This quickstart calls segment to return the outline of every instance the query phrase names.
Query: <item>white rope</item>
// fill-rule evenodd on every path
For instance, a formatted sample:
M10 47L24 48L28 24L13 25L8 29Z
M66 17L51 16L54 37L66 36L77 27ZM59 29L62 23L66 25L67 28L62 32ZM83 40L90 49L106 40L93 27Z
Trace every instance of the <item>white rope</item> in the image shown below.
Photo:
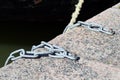
M79 2L74 6L76 7L74 12L72 13L72 17L69 23L66 27L63 33L70 29L70 25L71 26L75 23L77 18L80 13L81 7L82 9L82 5L84 2L84 0L79 0Z
M69 25L73 25L76 21L77 18L80 13L81 7L82 9L82 5L84 2L84 0L79 0L78 4L74 6L76 7L74 12L72 13L72 17L70 21Z

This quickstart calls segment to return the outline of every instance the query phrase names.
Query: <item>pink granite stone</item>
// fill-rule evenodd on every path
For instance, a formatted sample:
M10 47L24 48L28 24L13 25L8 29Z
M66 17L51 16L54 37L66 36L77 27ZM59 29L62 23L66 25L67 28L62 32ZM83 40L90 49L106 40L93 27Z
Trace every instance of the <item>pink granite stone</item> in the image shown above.
M120 78L120 9L118 8L112 7L95 16L87 21L88 22L92 22L100 24L107 28L111 28L116 31L114 35L110 35L98 32L92 31L88 29L82 27L78 27L71 30L65 33L58 36L49 42L49 43L53 44L58 45L64 48L70 52L79 56L80 56L80 60L76 61L71 60L66 58L62 59L53 58L47 57L42 57L39 59L21 59L17 60L6 66L1 68L0 71L0 80L119 80ZM120 3L116 5L120 7Z

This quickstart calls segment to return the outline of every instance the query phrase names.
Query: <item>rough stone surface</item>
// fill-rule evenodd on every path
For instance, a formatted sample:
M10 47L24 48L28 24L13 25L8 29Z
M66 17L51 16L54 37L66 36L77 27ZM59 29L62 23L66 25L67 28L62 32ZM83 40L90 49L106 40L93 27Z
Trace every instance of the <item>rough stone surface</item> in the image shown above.
M65 33L58 36L54 39L49 42L49 43L58 45L64 48L74 54L74 53L81 57L79 61L76 62L68 59L67 58L61 59L52 58L48 57L43 57L39 59L21 59L17 60L6 66L0 69L0 80L119 80L120 78L120 8L119 10L120 3L113 7L106 10L92 18L86 21L89 22L94 22L102 25L106 27L107 28L111 28L115 30L116 34L114 35L110 35L98 32L92 31L89 30L82 27L75 28Z

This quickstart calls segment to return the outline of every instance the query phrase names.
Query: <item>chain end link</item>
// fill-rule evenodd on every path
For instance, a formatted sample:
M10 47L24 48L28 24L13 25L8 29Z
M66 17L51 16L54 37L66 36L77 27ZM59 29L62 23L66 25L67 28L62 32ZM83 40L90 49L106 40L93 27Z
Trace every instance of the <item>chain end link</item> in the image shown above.
M105 28L101 25L93 23L86 22L80 21L78 21L78 22L72 25L68 25L64 30L63 33L64 33L73 28L80 26L87 28L91 30L104 33L112 35L116 34L114 33L116 32L112 29Z

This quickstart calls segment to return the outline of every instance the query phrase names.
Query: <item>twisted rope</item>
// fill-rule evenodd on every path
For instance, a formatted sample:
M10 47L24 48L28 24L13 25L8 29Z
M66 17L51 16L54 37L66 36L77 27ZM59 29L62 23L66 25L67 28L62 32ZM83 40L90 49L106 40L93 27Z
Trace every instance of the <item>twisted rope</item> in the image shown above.
M72 13L72 17L69 23L66 27L63 32L64 33L70 29L71 29L71 26L75 23L77 18L80 13L81 7L82 9L82 5L84 2L84 0L79 0L79 2L74 6L76 7L74 12Z

